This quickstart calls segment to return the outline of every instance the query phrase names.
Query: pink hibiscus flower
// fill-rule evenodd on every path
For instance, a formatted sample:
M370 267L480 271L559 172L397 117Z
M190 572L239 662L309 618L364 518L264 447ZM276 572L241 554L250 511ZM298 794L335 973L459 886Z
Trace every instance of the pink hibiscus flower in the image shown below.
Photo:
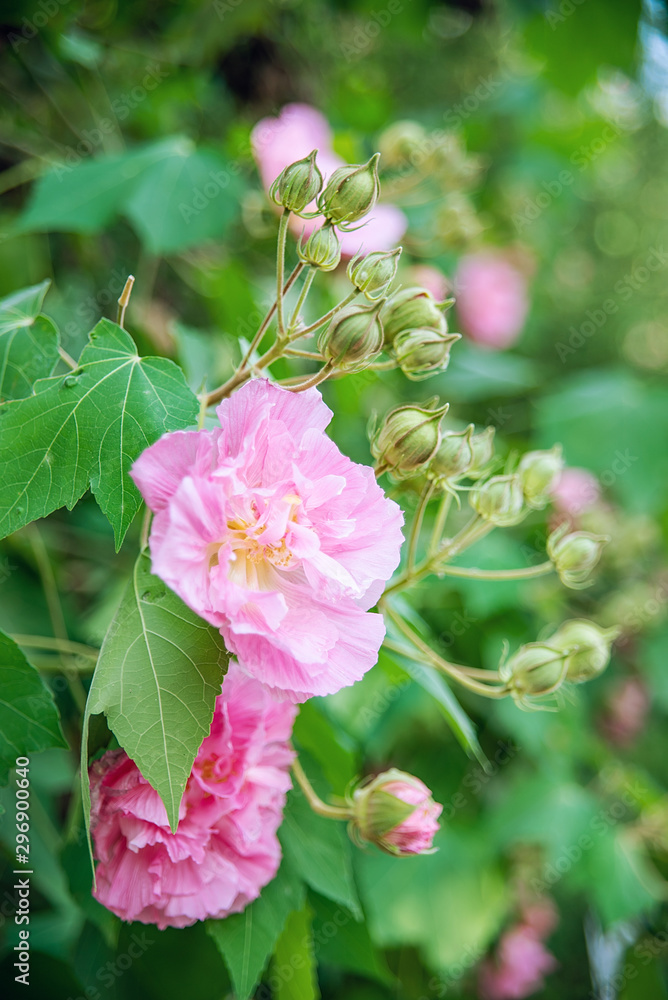
M455 280L456 305L462 329L473 340L497 350L509 347L516 341L523 328L529 306L526 277L502 254L495 252L481 252L464 257L458 267Z
M165 435L141 455L130 472L155 516L149 540L153 570L195 611L218 628L243 669L279 695L301 703L312 696L333 693L361 678L375 662L385 633L382 615L370 613L399 561L403 519L399 506L386 498L374 478L373 469L349 461L323 432L333 416L316 388L293 394L261 378L249 382L217 408L221 427L211 431L177 432Z
M217 701L210 734L201 745L182 801L178 830L172 834L163 802L123 750L111 750L91 766L91 826L97 860L95 898L123 920L157 924L158 928L186 926L208 917L221 918L243 909L276 874L282 852L275 832L281 824L286 792L291 786L289 767L294 755L289 744L296 709L274 698L232 663Z
M318 149L317 164L325 180L345 162L332 148L332 132L326 118L316 109L306 104L294 103L285 106L278 117L262 119L254 128L251 138L253 153L266 191L286 166L308 155L314 149ZM349 258L354 256L363 248L365 252L393 249L406 231L407 219L398 207L390 204L378 204L359 224L363 228L350 232L337 232L341 243L342 255ZM324 221L323 217L306 220L292 215L289 221L295 234L307 236ZM316 209L315 202L308 207L310 212Z

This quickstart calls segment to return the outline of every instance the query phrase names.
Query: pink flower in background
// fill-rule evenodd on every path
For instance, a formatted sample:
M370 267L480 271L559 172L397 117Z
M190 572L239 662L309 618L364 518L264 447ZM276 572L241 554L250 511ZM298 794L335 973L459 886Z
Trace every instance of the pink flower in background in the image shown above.
M411 269L411 279L410 283L427 289L437 302L441 302L448 298L450 291L450 286L447 278L441 271L430 265L417 265Z
M519 924L504 933L500 939L495 960L489 959L485 960L480 968L478 985L481 998L485 1000L520 1000L540 990L544 985L544 976L555 970L557 966L556 958L545 948L537 932L526 924Z
M274 180L287 165L306 156L314 149L318 149L317 164L326 181L330 174L346 162L332 150L332 132L326 118L314 108L306 104L294 103L285 106L278 117L261 119L253 130L251 138L252 149L264 186L268 190ZM402 237L407 227L406 217L395 205L379 203L363 221L362 229L352 232L338 232L344 257L352 257L363 247L366 252L392 249ZM324 221L321 216L307 221L293 215L289 221L296 235L309 234ZM315 201L308 210L316 210Z
M296 708L273 697L232 663L216 704L210 735L202 742L182 801L178 831L172 834L163 802L123 750L111 750L91 766L91 826L98 866L95 898L123 920L157 924L158 928L186 926L209 917L220 918L242 910L276 874L282 853L275 833L281 822L286 792L291 786L289 767L294 755L289 745Z
M594 506L600 498L600 488L597 478L587 469L575 467L567 467L562 472L552 493L553 502L557 511L570 517L576 517Z
M455 284L456 305L462 330L473 340L495 349L505 349L515 342L522 330L529 307L526 277L502 253L486 251L466 256L461 260L456 273Z
M403 518L399 507L385 497L370 468L351 462L324 433L332 415L316 388L295 394L260 378L250 381L217 408L221 426L212 431L169 433L143 452L130 471L154 516L150 539L153 570L196 612L220 629L229 649L236 654L243 669L277 694L301 702L314 695L331 694L361 678L375 662L385 633L382 615L370 613L399 561Z
M624 747L632 744L643 730L651 704L649 693L641 677L634 676L625 678L613 691L608 701L606 712L602 719L601 726L604 734L613 744Z

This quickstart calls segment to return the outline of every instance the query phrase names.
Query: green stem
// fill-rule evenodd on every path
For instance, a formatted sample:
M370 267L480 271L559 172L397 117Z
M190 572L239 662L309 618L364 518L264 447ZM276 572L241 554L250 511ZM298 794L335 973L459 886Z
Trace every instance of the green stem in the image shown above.
M283 294L284 279L286 242L289 218L290 213L288 209L284 209L280 219L279 226L277 246L277 264L276 268L277 276L277 294L276 298L277 306L277 315L278 337L280 339L284 338L286 334L284 323L283 306Z
M426 509L434 491L435 485L433 481L429 481L422 493L412 524L409 540L406 573L409 577L414 570L420 534Z
M98 658L99 650L81 643L74 642L66 639L44 636L16 634L10 636L18 645L36 649L45 649L72 655L73 656L83 656L94 659Z
M410 573L406 572L400 575L398 579L385 590L384 596L404 589L430 574L441 572L443 563L447 560L460 552L492 530L492 526L477 515L474 516L455 537L445 544L441 549L430 555Z
M300 312L308 295L313 281L317 272L317 268L310 267L303 284L289 323L287 334L290 339L296 332L296 326L299 320Z
M134 275L129 275L120 296L118 300L117 323L123 329L125 314L130 298L130 297L135 280Z
M348 807L339 807L330 805L326 803L317 795L303 769L297 757L296 756L292 763L293 772L298 783L305 796L310 807L315 813L329 819L342 820L350 820L352 817L352 810Z
M143 551L148 545L149 533L152 516L152 512L150 508L146 507L143 517L142 522L140 536L140 551Z
M288 357L296 357L311 360L324 361L323 357L320 353L313 351L309 351L292 348L286 348L284 354Z
M491 698L501 698L506 696L508 690L503 686L488 686L473 679L465 674L467 669L455 664L451 664L434 651L382 598L379 606L388 616L404 636L415 648L434 668L473 692Z
M295 386L287 386L291 392L300 392L310 388L316 386L327 379L334 369L334 363L330 359L319 371L305 381Z
M441 501L434 524L431 538L429 546L429 554L434 555L441 540L450 510L453 498L452 492L446 492Z
M447 565L440 566L439 573L450 576L475 579L503 581L527 579L533 578L548 574L554 570L553 563L549 561L533 567L520 568L509 570L488 570L471 567L463 567Z
M316 321L308 326L300 330L295 339L298 339L311 333L318 329L331 319L339 311L352 302L355 297L359 294L357 290L353 290L349 295Z
M58 349L60 358L66 363L71 370L75 370L79 367L76 362L66 350L60 346Z

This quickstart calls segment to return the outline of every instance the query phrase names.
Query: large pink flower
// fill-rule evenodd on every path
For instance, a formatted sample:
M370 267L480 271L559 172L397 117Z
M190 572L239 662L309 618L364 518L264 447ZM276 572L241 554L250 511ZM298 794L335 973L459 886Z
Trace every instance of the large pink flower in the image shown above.
M524 275L502 254L495 252L481 252L464 257L458 267L455 280L456 303L462 330L474 340L494 349L504 349L516 341L523 327L528 310L527 284Z
M262 119L254 128L251 139L253 152L266 190L287 165L306 156L314 149L318 149L317 164L325 179L346 162L332 150L332 132L326 118L316 109L306 104L294 103L285 106L278 117ZM360 224L361 228L352 232L339 232L343 257L353 257L362 247L365 252L393 249L406 231L407 219L400 209L390 204L377 204ZM307 220L291 215L290 223L296 235L308 235L325 220L321 217ZM308 209L315 210L315 202Z
M195 611L218 628L245 671L276 692L296 701L335 692L359 679L374 664L385 633L381 615L369 613L399 561L402 515L397 505L387 499L375 481L373 469L350 462L324 433L332 415L316 388L293 394L261 378L249 382L217 408L221 427L211 431L175 432L164 436L141 455L130 472L155 516L150 537L153 570Z
M124 920L158 924L158 928L186 926L208 917L221 918L243 909L277 873L281 853L276 831L281 822L286 792L291 786L289 768L293 755L289 744L295 712L294 706L274 700L263 687L232 664L217 701L210 734L199 750L182 802L177 833L171 833L163 802L123 750L110 751L90 767L92 807L91 824L98 865L96 899Z

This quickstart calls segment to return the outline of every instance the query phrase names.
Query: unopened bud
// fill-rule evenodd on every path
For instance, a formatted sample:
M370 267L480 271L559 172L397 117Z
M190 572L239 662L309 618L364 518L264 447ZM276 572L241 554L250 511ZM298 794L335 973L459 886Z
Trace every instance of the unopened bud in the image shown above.
M383 132L379 138L378 145L385 165L389 167L403 166L407 161L415 166L427 157L426 150L431 150L432 144L423 126L415 122L406 120L397 122L392 125Z
M403 373L411 380L420 380L447 369L449 362L452 345L461 338L459 334L444 334L432 329L405 330L394 338L393 352Z
M472 436L471 443L473 458L468 474L477 474L491 462L494 454L494 445L495 427L489 426L483 431Z
M313 150L308 156L289 165L282 171L272 184L269 191L269 195L276 204L288 210L298 213L302 212L320 193L323 183L323 178L315 161L317 150Z
M601 536L582 531L568 533L568 525L564 524L551 533L547 543L547 553L553 563L562 582L571 589L579 589L588 585L588 578L601 557L603 547L610 539L606 536Z
M561 446L556 444L550 451L531 451L524 455L520 463L518 471L527 504L534 509L541 509L545 507L564 467Z
M372 453L378 461L378 473L390 471L400 478L408 478L428 463L438 448L440 441L440 422L449 408L447 403L436 411L408 403L393 410L386 417L371 445Z
M494 476L473 489L469 496L471 506L482 517L494 525L503 527L515 525L523 519L527 511L524 502L524 496L518 474Z
M440 444L430 463L429 471L435 479L445 481L463 476L468 470L472 461L471 439L475 425L471 424L463 432L456 432L450 431L443 433Z
M442 806L434 802L430 790L418 778L393 768L356 789L353 795L353 827L363 840L373 843L387 853L401 857L433 852L433 838L439 827L437 820L442 811Z
M601 628L590 620L574 619L563 623L549 641L550 645L567 652L567 680L573 683L581 683L593 679L604 671L610 661L611 647L620 634L620 628Z
M379 194L378 161L380 154L376 153L366 164L340 167L333 172L318 200L318 209L331 223L340 227L358 221L368 214L374 206Z
M447 334L447 324L443 313L446 303L439 304L425 288L412 287L400 290L392 295L388 300L383 313L383 322L387 343L392 344L396 336L402 332L423 329L433 330L443 335Z
M336 368L346 371L360 370L373 360L383 348L383 331L379 316L381 304L369 306L351 306L341 311L319 337L318 348L326 360L333 362Z
M373 301L383 296L395 278L402 247L389 251L373 251L360 258L353 258L348 265L347 274L349 279L357 290L363 293L369 299Z
M523 708L531 708L534 702L552 694L558 689L566 678L567 666L567 657L565 652L547 643L534 642L524 645L506 661L499 666L499 673L516 703Z
M297 254L301 262L324 271L330 271L338 266L341 256L341 245L336 233L331 225L326 224L311 233L307 240L302 237L297 246Z

